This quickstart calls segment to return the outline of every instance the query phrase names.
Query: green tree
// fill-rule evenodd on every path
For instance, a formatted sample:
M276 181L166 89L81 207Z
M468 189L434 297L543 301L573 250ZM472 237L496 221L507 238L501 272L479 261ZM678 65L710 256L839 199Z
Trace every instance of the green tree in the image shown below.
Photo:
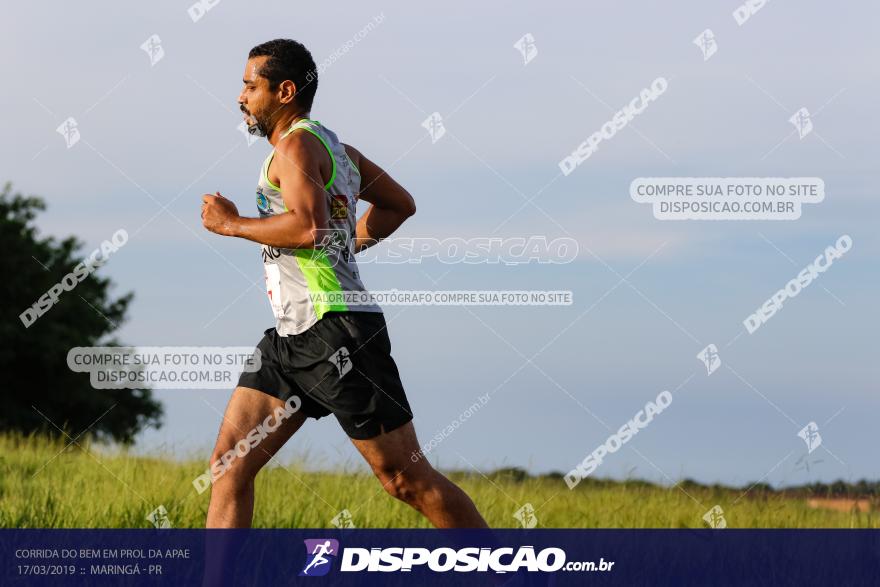
M44 201L37 197L14 194L8 182L0 193L0 302L3 318L0 322L0 372L4 373L0 393L0 430L61 435L60 428L74 438L83 433L95 438L130 443L141 429L161 426L162 408L149 389L93 389L87 374L71 372L67 364L67 351L76 346L118 345L112 334L124 320L133 293L111 297L112 281L93 272L72 290L63 292L52 307L28 326L19 316L83 260L79 255L83 244L72 236L59 240L51 237L41 238L33 222L37 214L46 208Z

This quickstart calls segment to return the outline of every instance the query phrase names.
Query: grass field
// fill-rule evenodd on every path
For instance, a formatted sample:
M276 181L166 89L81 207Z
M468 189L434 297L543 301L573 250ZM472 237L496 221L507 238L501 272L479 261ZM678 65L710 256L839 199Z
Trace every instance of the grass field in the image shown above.
M145 516L162 504L174 528L202 527L210 493L196 494L191 481L206 470L207 462L189 462L129 456L117 450L93 446L89 452L74 447L64 450L64 443L39 437L0 436L0 528L80 527L152 528ZM623 482L587 480L571 492L561 478L543 477L536 478L501 472L484 477L476 474L449 474L470 494L492 527L518 527L521 523L512 515L525 503L533 504L538 527L611 528L704 528L703 515L716 504L722 506L728 527L801 528L814 527L879 528L877 509L838 511L809 508L806 498L755 489L742 496L743 490L690 486L661 487L637 481ZM257 477L255 527L332 527L331 520L343 509L350 511L355 527L429 527L420 516L384 493L372 475L304 472L294 464L265 470Z

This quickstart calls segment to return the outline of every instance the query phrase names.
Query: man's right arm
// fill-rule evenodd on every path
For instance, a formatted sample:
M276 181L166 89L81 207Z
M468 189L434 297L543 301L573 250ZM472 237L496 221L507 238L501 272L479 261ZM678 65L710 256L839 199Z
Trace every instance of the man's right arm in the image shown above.
M416 209L414 200L408 191L377 165L368 159L353 147L345 145L348 155L357 166L361 176L361 184L359 198L371 204L370 209L357 221L355 251L361 251L388 237L401 226L404 221L415 213Z

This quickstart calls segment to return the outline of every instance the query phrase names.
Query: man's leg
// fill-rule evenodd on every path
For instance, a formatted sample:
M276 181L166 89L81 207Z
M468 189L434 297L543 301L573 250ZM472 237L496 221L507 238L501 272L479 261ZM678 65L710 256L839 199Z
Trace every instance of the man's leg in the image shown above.
M213 483L206 524L206 528L245 528L251 526L254 503L254 479L258 472L302 425L307 417L299 409L283 421L280 426L266 436L257 446L250 448L246 455L240 457L236 454L223 474ZM245 387L237 387L228 403L211 461L211 465L222 458L229 450L235 451L236 444L245 439L249 431L260 425L279 408L285 409L285 402L262 392ZM273 426L276 422L274 414L270 422Z
M431 466L421 454L412 421L392 431L367 440L351 440L366 460L388 493L409 505L427 517L434 526L440 528L488 528L487 524L477 510L471 499L457 486ZM415 463L411 460L414 453L420 457Z

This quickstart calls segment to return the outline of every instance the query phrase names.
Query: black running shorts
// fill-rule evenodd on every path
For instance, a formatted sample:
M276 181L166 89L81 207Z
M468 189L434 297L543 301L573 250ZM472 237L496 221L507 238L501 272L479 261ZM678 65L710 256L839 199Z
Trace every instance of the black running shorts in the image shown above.
M285 401L294 394L301 398L303 414L316 419L333 413L345 432L353 439L368 439L397 428L412 420L412 413L403 388L396 365L390 354L391 347L383 314L378 312L328 312L304 333L285 337L278 335L275 328L269 328L257 346L261 363L259 371L241 373L238 386L255 389Z

